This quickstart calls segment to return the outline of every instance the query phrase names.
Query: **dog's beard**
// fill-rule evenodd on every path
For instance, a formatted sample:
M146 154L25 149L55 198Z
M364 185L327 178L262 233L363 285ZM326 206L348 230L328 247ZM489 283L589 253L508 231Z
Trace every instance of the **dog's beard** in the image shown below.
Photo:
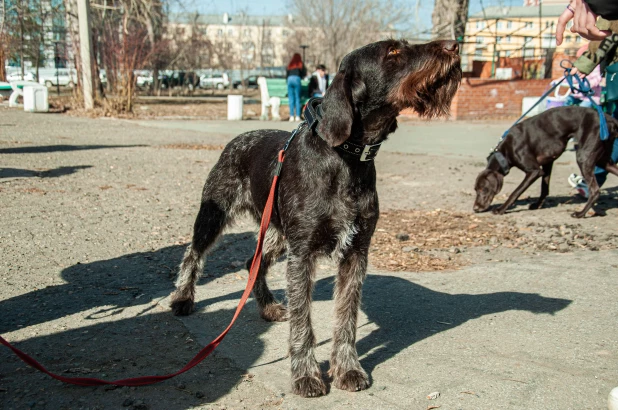
M435 55L425 61L419 69L407 75L393 94L393 100L399 109L412 108L422 117L430 118L449 115L451 102L455 95L461 81L462 75L459 56L451 56L441 53L441 55Z

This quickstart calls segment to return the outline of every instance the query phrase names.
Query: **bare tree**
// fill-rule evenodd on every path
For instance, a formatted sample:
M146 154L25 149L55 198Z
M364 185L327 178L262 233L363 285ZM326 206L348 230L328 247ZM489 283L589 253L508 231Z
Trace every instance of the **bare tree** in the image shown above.
M469 0L435 0L432 18L432 35L434 38L449 39L454 39L461 42L465 34L465 28L467 20L469 4Z
M396 1L388 2L377 0L317 0L313 1L299 0L292 0L291 7L294 19L291 23L291 27L303 27L303 41L312 48L312 53L324 56L318 60L323 61L333 70L337 70L343 57L352 50L373 41L392 36L397 33L399 27L409 23L411 19L411 14L406 6Z

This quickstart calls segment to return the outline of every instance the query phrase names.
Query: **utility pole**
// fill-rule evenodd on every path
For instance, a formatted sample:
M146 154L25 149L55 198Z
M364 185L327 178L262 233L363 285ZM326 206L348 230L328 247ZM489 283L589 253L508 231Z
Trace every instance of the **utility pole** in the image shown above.
M91 33L90 24L89 0L77 0L79 25L79 37L82 72L82 88L84 96L84 108L91 111L94 107L93 90L92 63Z

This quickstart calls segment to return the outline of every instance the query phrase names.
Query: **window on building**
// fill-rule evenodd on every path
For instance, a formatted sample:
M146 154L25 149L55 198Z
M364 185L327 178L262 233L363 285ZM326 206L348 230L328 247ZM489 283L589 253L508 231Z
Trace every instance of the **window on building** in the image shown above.
M500 30L503 29L503 23L502 21L498 21L496 24L496 28Z
M246 37L250 37L251 35L251 30L247 28L246 27L243 31L243 36Z
M479 29L484 29L486 26L486 22L484 21L477 21L476 24L476 28Z
M511 43L512 38L511 38L510 34L509 36L506 36L506 41L507 43Z
M524 38L524 42L527 43L531 42L532 41L532 37L531 36L527 36Z
M475 56L477 57L481 57L483 53L483 50L479 48L475 49Z
M513 25L511 21L508 21L506 25L507 29L511 29Z
M496 43L499 44L502 42L502 38L501 36L497 36L496 39Z
M511 53L511 50L506 50L505 55L506 57L510 57Z
M484 37L476 37L476 43L479 44L483 44L484 42Z
M571 36L566 36L565 38L565 42L570 43L571 41Z
M581 41L581 37L580 36L576 36L575 38L575 42L578 43L582 42Z
M534 29L534 23L532 22L526 22L525 25L525 29Z
M222 37L223 35L223 31L222 29L218 29L217 31L217 35L218 37Z

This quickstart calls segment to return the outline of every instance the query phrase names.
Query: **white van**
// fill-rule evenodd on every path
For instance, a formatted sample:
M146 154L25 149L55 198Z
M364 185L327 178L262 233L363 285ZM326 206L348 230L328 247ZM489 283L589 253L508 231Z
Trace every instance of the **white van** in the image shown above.
M56 85L73 87L77 82L77 74L75 70L63 68L47 70L39 70L39 83L44 85L48 87L56 86Z

